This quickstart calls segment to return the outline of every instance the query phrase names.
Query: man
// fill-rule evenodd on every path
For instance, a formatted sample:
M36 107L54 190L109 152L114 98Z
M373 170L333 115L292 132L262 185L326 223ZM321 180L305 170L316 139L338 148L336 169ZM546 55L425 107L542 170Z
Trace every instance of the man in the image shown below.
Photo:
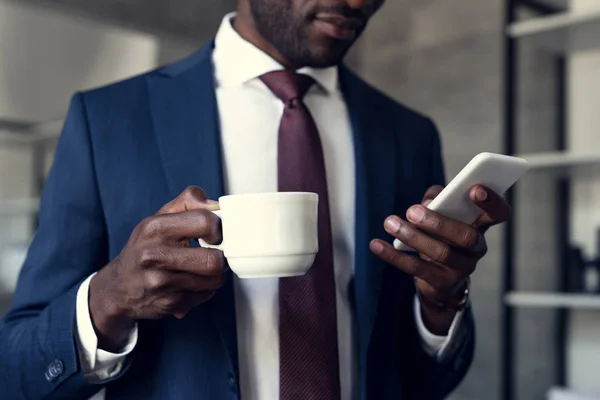
M439 139L433 122L378 93L341 65L342 58L384 0L240 0L238 10L224 19L215 40L185 60L111 86L75 95L42 200L38 228L22 272L12 306L0 326L0 375L3 398L14 399L192 399L442 399L461 381L472 359L474 335L468 300L468 278L485 252L484 230L506 219L510 209L500 196L482 187L474 187L469 196L485 213L472 227L447 219L420 206L436 196L444 182ZM225 193L270 192L280 190L311 190L320 194L319 255L306 277L240 280L229 272L222 252L197 246L196 237L217 244L222 237L214 199ZM396 237L420 253L396 252L389 242Z

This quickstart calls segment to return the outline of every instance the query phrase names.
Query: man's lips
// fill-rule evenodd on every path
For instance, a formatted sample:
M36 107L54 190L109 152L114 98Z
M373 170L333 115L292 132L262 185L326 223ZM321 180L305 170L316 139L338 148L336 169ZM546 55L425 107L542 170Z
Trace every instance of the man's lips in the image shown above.
M339 39L351 39L355 37L358 30L362 27L364 23L362 20L354 18L349 18L339 14L323 13L318 13L315 18L315 22L322 31L329 36Z

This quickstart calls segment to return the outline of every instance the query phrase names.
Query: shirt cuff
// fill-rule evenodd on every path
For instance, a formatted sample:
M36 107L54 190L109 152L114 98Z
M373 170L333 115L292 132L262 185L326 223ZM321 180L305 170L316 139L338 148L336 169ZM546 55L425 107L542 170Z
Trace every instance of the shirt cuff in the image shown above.
M431 333L426 327L423 321L421 311L420 302L417 295L414 296L414 313L418 332L421 339L421 343L426 353L440 361L447 351L452 348L456 348L456 346L449 346L457 339L464 313L464 311L457 312L446 336L441 336Z
M83 282L78 289L76 301L75 339L82 371L83 374L88 380L97 382L109 379L119 374L123 366L124 361L127 355L131 353L137 344L138 332L137 324L135 324L129 337L126 345L121 352L117 353L108 352L98 348L98 340L94 330L89 310L89 284L95 273L94 273Z

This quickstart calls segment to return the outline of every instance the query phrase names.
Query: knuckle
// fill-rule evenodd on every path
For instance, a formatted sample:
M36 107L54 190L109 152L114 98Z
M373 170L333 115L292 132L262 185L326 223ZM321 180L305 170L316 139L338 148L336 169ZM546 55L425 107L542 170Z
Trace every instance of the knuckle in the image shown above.
M416 258L411 256L412 257L407 257L404 261L405 269L406 267L406 272L414 276L418 276L421 274L422 270L421 265L422 267L421 261Z
M220 251L215 249L206 249L205 265L204 266L207 271L214 274L219 274L224 271L225 262L224 254Z
M191 197L198 188L197 186L193 185L189 185L182 191L181 195L188 198Z
M382 258L389 263L396 266L401 266L401 258L400 253L394 250L385 249L382 254Z
M158 260L157 261L158 258L155 250L151 248L145 247L139 250L138 258L138 262L140 266L144 267L148 267L154 265Z
M208 232L210 232L210 230L212 223L210 212L205 210L197 210L195 211L197 222L202 229Z
M191 265L195 264L198 260L197 257L195 257L193 253L175 251L173 254L172 259L172 263L171 267L179 268L179 266L184 265Z
M143 219L142 219L138 225L137 226L141 233L144 233L147 229L148 225L149 225L152 218L153 217L147 217Z
M182 193L182 197L187 200L204 200L206 199L206 195L204 191L199 187L194 185L189 185L191 186L186 187Z
M434 250L435 255L434 260L442 264L446 264L449 260L451 256L452 252L452 250L450 246L444 243L441 243L437 246L435 246L435 252Z
M140 224L141 233L148 236L153 236L162 231L162 226L161 222L158 218L152 217L144 218Z
M175 208L174 201L170 201L162 206L160 209L157 214L159 215L162 214L166 214L173 213L175 212Z
M399 256L397 251L388 249L389 248L384 248L384 250L380 253L379 257L383 260L388 263L399 267L401 266L399 262Z
M442 218L435 216L427 215L427 213L426 212L425 220L435 232L442 232L445 230L446 226L446 221Z
M462 235L461 242L460 244L464 247L468 249L474 248L478 243L479 239L479 233L477 230L473 228L469 228L464 231Z
M159 300L161 308L167 310L176 310L179 304L179 298L173 295L170 296L164 297L163 298Z
M388 262L388 263L398 267L402 267L403 265L402 261L401 263L401 258L396 254L387 254L384 259Z
M208 236L211 240L216 241L220 241L221 237L221 220L216 215L209 211L204 211L204 226Z
M148 271L144 276L144 284L146 288L152 291L158 290L162 288L166 285L166 280L163 274L157 271Z
M206 210L198 209L194 210L194 214L195 222L199 229L200 236L204 239L212 242L216 240L220 237L218 228L219 226L216 221L217 217L211 212Z
M418 238L418 231L414 228L406 224L402 224L400 228L402 239L408 244L414 243Z

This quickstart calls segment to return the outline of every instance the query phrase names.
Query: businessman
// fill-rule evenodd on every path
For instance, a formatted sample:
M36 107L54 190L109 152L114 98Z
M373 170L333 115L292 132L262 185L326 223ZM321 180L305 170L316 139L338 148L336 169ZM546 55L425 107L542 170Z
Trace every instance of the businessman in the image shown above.
M469 196L484 212L473 226L449 220L423 207L440 192L444 179L439 136L431 120L391 100L361 80L342 64L343 57L364 29L370 17L383 6L384 0L240 0L237 12L225 16L214 40L186 59L110 86L74 95L41 203L38 227L21 274L11 308L0 324L0 385L3 399L316 399L442 399L454 389L468 370L473 355L474 327L468 298L470 277L486 250L484 230L509 218L510 208L499 195L481 186L473 187ZM221 251L198 247L197 237L216 244L221 240L220 220L211 213L220 194L279 191L314 191L320 195L318 255L310 271L303 277L275 279L239 279L229 271ZM397 237L417 251L399 253L389 243Z

